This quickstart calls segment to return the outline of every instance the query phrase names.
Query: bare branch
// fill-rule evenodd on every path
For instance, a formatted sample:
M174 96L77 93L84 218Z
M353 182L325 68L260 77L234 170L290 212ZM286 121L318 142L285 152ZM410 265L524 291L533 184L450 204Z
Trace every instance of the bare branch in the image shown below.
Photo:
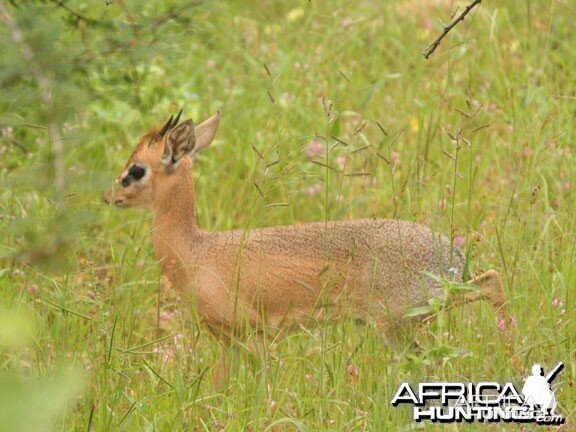
M149 30L153 32L163 25L169 21L179 17L180 15L188 9L199 6L202 3L194 1L186 4L172 11L160 18L155 21L149 26Z
M94 25L102 25L103 23L99 21L86 16L76 11L70 7L62 1L57 0L50 1L60 8L64 9L69 14L74 17L75 21L83 21L87 24Z
M423 56L427 59L433 54L436 49L440 44L443 38L461 21L463 21L466 16L474 7L482 2L482 0L475 0L467 6L460 15L454 19L450 25L444 27L442 32L436 40L423 52Z
M0 1L0 18L5 22L8 29L14 42L19 48L24 58L29 63L30 71L37 83L41 100L46 110L49 119L47 127L49 138L52 143L54 158L55 187L58 192L62 193L64 188L64 175L63 144L58 125L54 121L50 120L53 112L52 94L51 93L50 82L43 72L30 45L25 41L24 36L17 22L7 10L4 3Z

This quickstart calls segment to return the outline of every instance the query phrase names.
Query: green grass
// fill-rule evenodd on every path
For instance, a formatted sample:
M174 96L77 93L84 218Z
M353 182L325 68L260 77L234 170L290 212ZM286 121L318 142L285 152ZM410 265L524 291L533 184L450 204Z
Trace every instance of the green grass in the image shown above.
M0 327L0 400L12 400L18 408L0 415L0 430L43 430L47 418L53 419L54 430L128 431L139 430L412 430L411 410L389 404L400 382L510 380L520 385L534 362L551 369L559 360L567 364L558 381L558 410L573 426L576 421L576 323L573 318L576 271L575 127L576 35L573 30L574 5L569 0L484 2L451 32L428 62L420 54L440 31L437 20L449 21L449 8L426 6L417 1L373 2L327 2L204 2L187 12L193 23L169 26L151 43L161 52L144 56L147 34L127 55L137 79L116 80L114 63L121 54L110 55L110 63L86 74L85 105L75 108L64 130L68 196L62 204L52 201L50 151L43 131L24 129L21 123L41 123L37 102L18 107L18 114L2 116L2 127L12 127L29 150L27 155L4 139L0 151L0 208L5 241L0 279L0 311L6 315L4 336ZM493 313L487 304L469 306L442 315L415 335L420 346L391 349L382 341L375 326L348 322L302 330L274 343L268 367L263 369L240 343L235 351L230 388L222 393L212 381L220 346L208 332L198 327L162 282L150 242L150 215L144 211L119 211L101 204L101 195L124 165L139 135L181 108L198 122L218 109L224 115L215 142L195 163L198 223L203 230L212 231L338 219L393 217L425 223L452 237L464 237L471 274L494 268L501 273L517 324L513 347L500 338ZM113 2L105 19L127 20L128 13L158 15L161 2ZM324 151L311 162L305 155L311 141L321 141ZM451 429L495 430L503 425L451 425ZM75 0L70 5L96 17L100 13ZM441 430L447 427L427 424L426 429ZM87 87L101 91L93 98ZM2 101L6 113L13 102Z

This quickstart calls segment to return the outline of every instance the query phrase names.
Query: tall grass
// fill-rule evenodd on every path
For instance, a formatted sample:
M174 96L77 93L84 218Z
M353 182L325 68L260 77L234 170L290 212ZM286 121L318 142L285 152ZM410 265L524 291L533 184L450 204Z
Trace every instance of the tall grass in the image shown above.
M420 54L439 31L437 20L449 20L448 2L409 2L206 2L193 9L193 25L186 27L156 55L144 61L136 87L120 86L105 98L90 99L68 127L65 149L69 218L63 220L35 172L47 152L26 154L3 140L0 201L6 241L3 250L7 256L0 271L0 310L22 313L36 327L30 334L0 343L0 369L7 375L19 377L32 394L51 376L68 400L54 424L54 430L412 430L411 411L389 404L400 382L512 380L520 384L534 362L549 368L563 360L567 367L558 380L558 411L573 425L576 418L576 345L573 303L576 272L574 173L574 97L576 36L571 26L576 7L569 1L485 2L451 33L428 62ZM494 314L485 303L440 313L416 333L414 345L390 348L374 326L346 322L303 329L275 342L264 370L241 343L235 349L230 387L224 391L215 387L212 378L220 347L215 338L196 324L161 277L150 245L150 214L112 209L101 204L101 194L127 160L139 135L181 107L198 122L218 109L224 114L215 143L194 164L198 225L208 231L363 217L393 217L425 223L465 245L471 275L495 267L502 275L517 324L512 347L500 336ZM106 72L89 74L91 84L106 89ZM3 127L34 121L33 108L29 114ZM61 222L57 231L42 232L52 219ZM160 7L127 1L126 9ZM470 430L497 429L498 425L476 424ZM53 419L56 409L48 408L41 415ZM33 400L21 392L22 406ZM60 397L53 388L44 399ZM74 1L69 4L85 12L83 4ZM118 20L127 12L113 8ZM81 381L80 391L69 382Z

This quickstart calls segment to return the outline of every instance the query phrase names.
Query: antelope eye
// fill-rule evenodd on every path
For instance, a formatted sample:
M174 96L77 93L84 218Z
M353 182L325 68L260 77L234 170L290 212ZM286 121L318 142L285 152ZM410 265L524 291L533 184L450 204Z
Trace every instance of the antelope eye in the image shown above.
M128 175L134 179L135 180L140 180L145 174L145 170L143 167L136 165L132 165L129 170Z

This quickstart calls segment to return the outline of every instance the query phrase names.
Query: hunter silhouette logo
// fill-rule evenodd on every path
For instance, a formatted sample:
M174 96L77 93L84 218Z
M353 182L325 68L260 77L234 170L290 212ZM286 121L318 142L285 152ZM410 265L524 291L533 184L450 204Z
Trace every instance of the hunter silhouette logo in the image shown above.
M527 377L521 393L517 389L514 384L509 382L502 384L492 381L473 383L459 383L449 382L421 383L413 389L408 383L402 383L391 402L394 407L402 404L409 404L413 406L413 419L417 422L426 421L447 423L451 422L520 422L524 423L533 422L542 425L557 425L565 423L565 417L555 414L556 404L556 398L551 385L565 365L561 362L545 377L543 368L538 364L532 366L532 375Z
M554 392L551 388L551 383L564 367L564 363L560 362L545 378L543 369L539 364L535 364L532 368L532 375L527 378L523 388L522 393L525 399L525 403L529 405L532 410L539 408L542 414L554 415L554 413L556 406L556 401Z

